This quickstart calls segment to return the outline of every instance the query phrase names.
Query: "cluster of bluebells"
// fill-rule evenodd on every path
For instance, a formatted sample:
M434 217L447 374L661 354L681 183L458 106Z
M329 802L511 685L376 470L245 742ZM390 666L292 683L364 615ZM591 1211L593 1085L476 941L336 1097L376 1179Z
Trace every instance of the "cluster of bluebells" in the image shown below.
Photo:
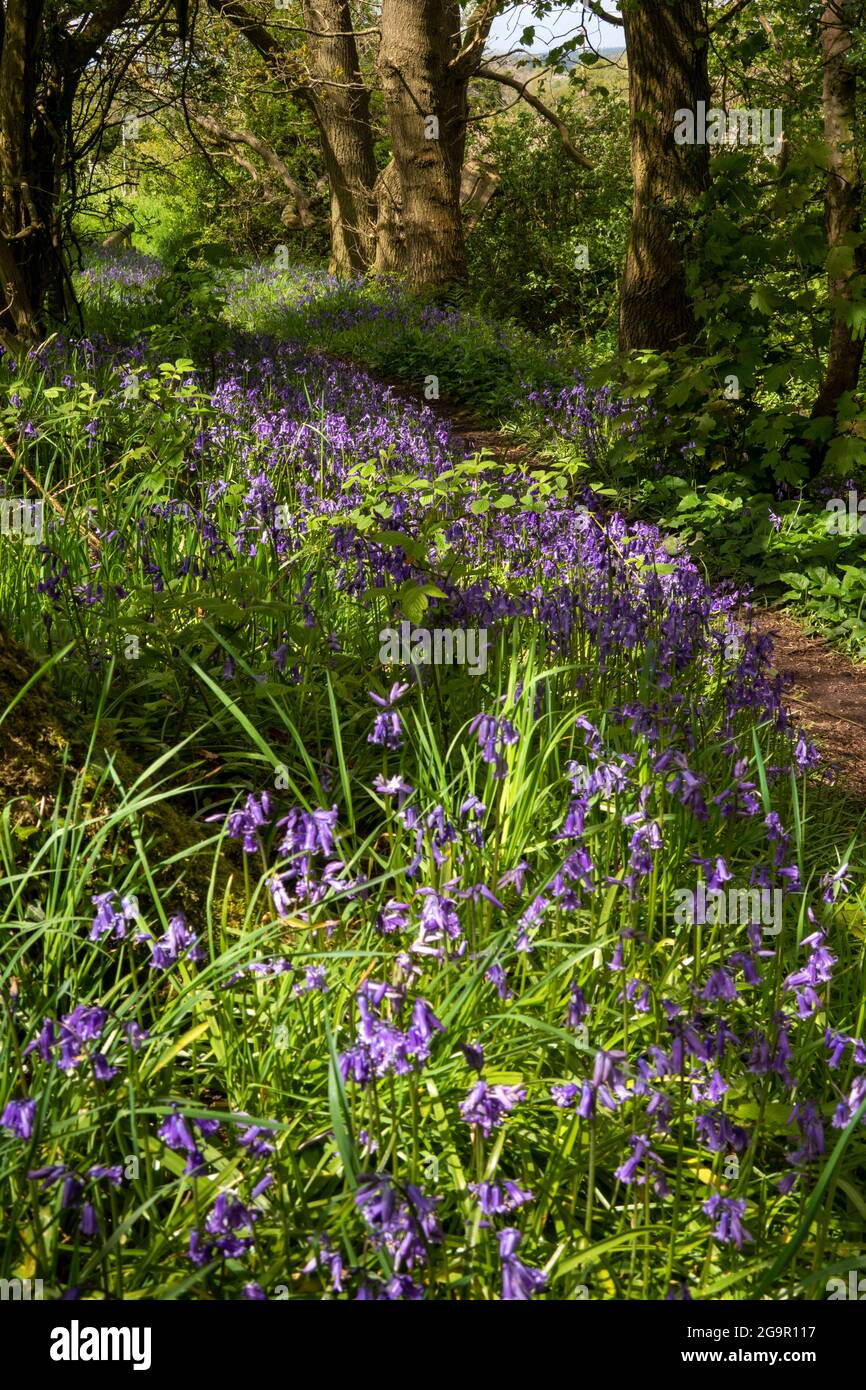
M405 989L367 980L355 994L359 1020L354 1044L339 1056L340 1069L345 1082L350 1080L364 1088L386 1075L403 1075L421 1068L429 1058L432 1040L437 1032L444 1033L444 1026L425 999L418 997L413 1001L407 1027L401 1028L395 1021L406 1007ZM388 1017L382 1009L387 1004L391 1008Z
M358 1026L337 1058L343 1081L365 1093L352 1101L376 1114L379 1083L422 1071L446 1031L432 1004L438 987L477 972L487 1004L518 1015L527 981L557 946L595 932L605 903L615 903L613 939L552 984L557 1020L573 1035L555 1081L530 1108L527 1086L487 1080L480 1044L455 1042L477 1075L464 1095L445 1098L466 1151L499 1153L516 1128L546 1123L604 1135L597 1181L620 1187L616 1201L653 1202L667 1213L675 1172L663 1160L682 1142L713 1158L756 1154L783 1196L814 1175L827 1150L825 1127L845 1128L866 1102L866 1042L831 1025L833 907L852 885L847 860L819 880L827 925L803 901L810 930L797 949L766 945L758 922L730 931L686 979L650 973L658 954L643 912L685 826L688 862L714 893L735 880L721 847L751 829L750 886L781 889L797 917L803 892L796 837L765 804L767 791L816 766L818 754L788 716L766 639L738 628L738 596L712 590L686 554L672 556L657 528L601 515L597 499L491 511L482 525L457 488L443 501L442 552L430 557L440 573L436 618L490 629L524 622L550 660L575 671L576 709L563 776L551 789L549 820L514 862L502 857L497 815L546 707L545 678L469 706L482 711L460 729L455 745L471 777L451 802L424 803L413 742L416 687L399 681L361 703L358 745L369 766L383 768L372 783L401 871L381 894L349 865L369 861L345 846L337 804L283 809L270 791L250 793L225 817L225 834L263 862L280 938L335 897L353 900L348 925L328 920L327 933L366 924L387 967L352 978ZM453 467L465 451L430 412L414 411L366 376L286 347L252 342L219 358L213 381L184 383L205 408L189 466L196 497L154 503L126 534L92 526L98 545L91 572L72 572L59 535L41 549L46 625L60 624L67 609L96 631L103 615L182 587L210 593L239 557L272 561L310 645L287 628L257 632L250 657L259 679L281 682L286 695L346 654L348 627L332 632L333 611L364 612L402 584L430 581L407 547L368 537L351 518L363 498L352 463L377 458L379 484L405 465L427 481ZM333 1290L367 1302L422 1298L424 1270L447 1228L446 1203L390 1173L362 1174L354 1192L355 1218L380 1266L352 1269L334 1232L320 1232L303 1272L324 1274ZM503 1300L525 1300L545 1290L547 1275L519 1258L524 1236L511 1224L534 1199L525 1181L488 1170L468 1189L498 1260ZM25 1049L70 1078L86 1064L100 1082L117 1075L103 1051L108 1010L89 1003L47 1019ZM92 943L147 942L153 971L204 957L196 934L179 914L159 937L136 929L137 901L109 890L93 895ZM187 1256L197 1269L250 1254L268 1173L248 1198L223 1190L189 1236ZM532 392L529 403L559 433L597 457L607 427L628 428L616 403L575 382ZM90 1236L98 1233L98 1184L117 1185L119 1169L78 1164L28 1170ZM741 1251L765 1232L747 1195L702 1190L696 1200L714 1243ZM179 1104L159 1123L159 1139L185 1159L185 1179L206 1174L205 1151L225 1121L188 1116ZM225 984L293 975L293 994L339 996L338 972L276 956L235 969ZM276 1129L227 1115L237 1129L234 1161L268 1165L276 1154ZM738 1098L752 1086L787 1114L787 1137L758 1134ZM40 1101L13 1094L0 1115L3 1130L19 1142L36 1138ZM228 527L229 482L205 474L231 439L240 443L240 503ZM416 538L429 517L419 488L394 497L392 523ZM328 522L329 579L306 567L305 537L322 517ZM143 348L123 355L111 410L132 378L147 380ZM805 1034L835 1087L832 1111L797 1043ZM601 1028L607 999L614 1001L618 1032L588 1049L585 1023ZM751 736L756 723L770 731L774 759L757 773ZM168 562L152 533L182 537L185 549ZM491 919L507 926L491 952L477 928ZM225 656L220 678L239 692L242 665ZM23 438L40 435L19 395ZM85 426L88 448L101 448L100 420ZM46 348L41 364L52 381L60 368ZM288 525L277 509L290 477ZM719 657L731 634L738 637L736 656ZM264 1298L259 1284L247 1282L242 1297ZM430 309L430 327L446 323L448 314ZM599 679L604 712L591 717ZM330 778L321 772L321 797L330 803ZM240 1011L239 990L222 1002ZM378 1143L360 1132L367 1156ZM132 1047L144 1035L128 1024Z
M45 1018L37 1034L25 1047L23 1057L36 1053L45 1063L53 1063L61 1072L70 1073L75 1071L84 1063L88 1063L96 1080L107 1082L117 1075L118 1068L109 1064L99 1045L111 1017L107 1010L97 1005L78 1005L58 1020ZM134 1047L140 1045L142 1037L135 1023L126 1023L127 1036Z
M45 1063L53 1065L64 1074L76 1074L83 1063L88 1063L94 1077L99 1081L111 1081L117 1074L118 1068L109 1064L100 1048L94 1045L100 1042L110 1019L108 1011L96 1005L78 1005L59 1019L45 1018L34 1038L23 1049L23 1059L35 1053ZM34 1135L39 1103L34 1097L13 1098L8 1100L0 1116L0 1128L17 1139L29 1141ZM123 1027L129 1046L137 1051L149 1035L135 1020L124 1023ZM95 1171L89 1176L100 1176Z
M403 743L403 729L399 712L395 709L395 705L409 689L408 683L393 683L386 698L373 692L369 692L370 698L378 708L373 728L368 736L369 742L384 749L399 750Z
M345 1293L350 1276L359 1275L353 1297L357 1301L417 1301L423 1299L426 1290L414 1277L429 1261L433 1248L443 1241L443 1233L437 1214L438 1198L429 1196L415 1183L398 1184L390 1174L376 1172L359 1175L354 1201L371 1250L387 1257L394 1272L387 1278L347 1267L341 1251L325 1233L316 1237L312 1254L303 1268L304 1273L318 1273L328 1279L332 1290L337 1293Z
M519 742L519 732L508 718L482 713L474 718L469 727L469 734L475 734L480 749L483 761L493 767L496 780L504 778L507 772L506 749Z
M40 1183L41 1194L61 1183L60 1208L62 1212L69 1211L78 1215L78 1232L85 1237L95 1237L101 1232L95 1199L99 1184L106 1183L111 1187L118 1188L123 1184L124 1172L121 1165L91 1165L83 1175L64 1164L55 1164L27 1171L28 1180Z
M259 796L248 794L244 806L231 812L226 821L226 832L231 839L241 839L244 852L251 855L262 848L262 830L269 826L272 809L272 798L266 790Z
M27 1141L33 1136L38 1106L37 1100L29 1097L10 1099L6 1104L0 1117L0 1125L5 1131L16 1139Z
M252 1248L254 1223L262 1213L254 1206L246 1204L234 1193L224 1192L218 1194L211 1210L205 1220L203 1231L196 1229L190 1233L187 1254L194 1267L200 1268L217 1259L240 1259Z
M169 1148L186 1154L185 1176L200 1176L206 1171L206 1164L201 1145L203 1139L214 1139L220 1131L221 1124L230 1121L241 1129L237 1136L237 1144L248 1156L267 1159L275 1152L276 1133L272 1125L249 1124L243 1116L226 1116L224 1121L211 1117L188 1117L183 1115L178 1104L174 1103L171 1112L162 1123L158 1131L158 1136Z
M522 1101L526 1099L526 1090L522 1086L499 1084L491 1084L479 1078L460 1105L460 1113L463 1120L469 1125L476 1126L485 1138L502 1125L508 1114Z
M333 520L330 583L337 593L362 602L391 583L429 583L431 574L409 560L404 547L368 538L347 520L363 497L352 472L354 462L380 458L383 483L405 461L419 477L432 479L466 458L466 448L429 409L416 409L357 369L338 371L328 358L300 352L296 346L250 340L245 351L221 354L213 383L184 382L209 419L194 443L202 476L196 504L181 496L154 504L129 533L100 531L96 573L71 575L64 557L46 545L48 619L58 621L63 603L87 608L89 625L109 606L118 620L140 592L162 594L176 582L211 588L237 555L270 552L277 562L297 558L303 625L318 631L320 590L300 554L311 517ZM448 544L470 573L459 584L443 577L436 616L465 626L492 628L517 618L531 622L559 657L577 640L601 674L634 652L660 699L645 706L628 700L619 715L643 732L662 731L669 746L689 736L672 725L684 683L702 666L719 622L731 626L737 596L713 592L685 554L672 558L657 528L601 515L590 496L584 508L551 498L542 506L490 512L481 533L468 496L456 489L448 497ZM724 670L722 738L731 738L744 715L766 720L791 739L791 761L799 768L815 766L816 752L789 724L779 681L769 675L767 639L740 632L739 655ZM336 633L322 628L320 646L306 656L284 633L265 634L251 658L262 674L297 682L305 662L328 660L341 645ZM243 514L234 536L224 534L227 481L204 476L205 463L239 433L245 462ZM369 740L386 753L401 750L407 737L401 703L410 687L397 681L385 695L370 692L377 709ZM519 730L508 716L482 713L471 726L482 757L501 779ZM577 383L569 386L556 410L568 438L573 410L590 440L589 411L602 424L614 403ZM670 790L699 815L707 813L701 779L680 748L668 752ZM259 846L271 812L266 792L230 814L229 830L249 851ZM721 814L731 817L757 804L740 756L729 786L718 791ZM423 526L427 504L410 488L393 502L393 522L410 535ZM173 573L157 555L149 532L161 526L181 549ZM38 356L47 380L60 380L67 345L59 342ZM277 526L274 503L283 473L292 477L291 517ZM636 865L657 849L651 825L634 827ZM122 395L122 375L145 368L145 343L125 353L116 387ZM117 363L109 345L82 345L95 372ZM224 679L236 680L234 659L226 657ZM327 403L323 420L313 415L312 399ZM528 474L522 481L530 498L536 485Z
M114 940L126 939L130 923L138 918L138 905L135 897L125 896L121 898L119 907L116 903L117 895L113 889L91 897L96 909L89 938L91 942L97 942L107 936Z
M177 914L170 918L165 932L160 937L155 938L146 933L141 933L136 939L149 942L151 951L150 968L156 970L166 970L184 959L194 963L204 960L204 950L196 933L189 927L183 914Z
M419 1186L409 1183L397 1187L392 1178L385 1174L375 1173L359 1178L355 1201L366 1225L373 1246L388 1253L398 1274L426 1264L430 1256L431 1248L442 1241L443 1235L436 1213L438 1199L427 1196Z
M341 893L351 896L364 891L363 879L353 880L347 876L345 862L336 855L335 832L338 812L335 805L328 810L320 809L311 812L293 807L287 816L277 822L277 828L284 832L278 848L280 856L288 860L288 865L275 871L269 879L269 889L275 910L282 916L288 916L294 911L315 906L331 893Z
M96 245L88 248L85 266L77 275L77 291L88 298L95 310L102 304L123 305L139 304L144 296L155 293L163 280L166 272L162 262L137 250L118 247L107 248Z
M243 806L229 813L225 823L228 837L241 840L244 853L251 854L265 851L263 832L268 826L282 832L276 847L277 864L269 870L267 884L273 906L280 918L304 912L320 903L329 895L338 893L351 897L364 892L364 878L352 879L347 875L345 862L337 854L337 805L310 811L300 807L291 807L287 814L275 820L277 808L271 793L264 791L260 795L249 794ZM249 967L255 973L271 973L264 968Z
M197 934L190 928L184 915L180 913L169 918L166 930L158 937L145 930L135 932L133 938L136 943L148 943L151 953L149 968L160 971L167 970L183 959L193 962L204 960L204 951ZM123 896L118 907L116 891L110 890L92 897L96 910L89 937L91 942L127 939L131 923L139 919L138 901L134 896Z
M183 1116L175 1105L173 1113L167 1116L158 1130L158 1136L169 1148L186 1154L186 1163L184 1171L186 1176L198 1176L205 1172L205 1159L200 1146L202 1137L212 1138L218 1133L220 1125L218 1120L209 1118L189 1119Z
M506 1228L498 1232L498 1242L501 1267L502 1289L502 1301L526 1301L546 1286L547 1280L546 1275L539 1270L529 1267L517 1258L517 1251L522 1239L521 1234L514 1228Z

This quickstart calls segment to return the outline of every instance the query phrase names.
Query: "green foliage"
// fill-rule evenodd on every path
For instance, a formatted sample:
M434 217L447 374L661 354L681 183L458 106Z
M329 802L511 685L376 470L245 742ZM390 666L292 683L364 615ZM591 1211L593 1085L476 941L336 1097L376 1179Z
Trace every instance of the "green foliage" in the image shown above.
M262 330L358 361L421 392L434 390L431 378L436 378L441 399L470 406L481 418L495 420L513 412L518 396L531 386L571 377L570 355L556 353L535 335L513 323L499 323L487 315L458 308L447 309L408 293L395 281L364 279L341 280L308 267L282 271L263 265L228 277L228 320L239 327Z
M391 1249L376 1245L355 1200L361 1174L375 1166L437 1198L442 1240L417 1278L429 1299L495 1300L503 1287L495 1223L482 1217L470 1183L516 1181L533 1196L517 1213L524 1259L545 1271L550 1298L663 1299L672 1281L687 1280L695 1297L809 1296L833 1262L861 1249L862 1127L828 1127L851 1069L827 1070L824 1029L861 1033L865 990L863 852L842 797L778 772L791 744L771 722L727 703L735 661L724 650L724 611L707 615L707 643L684 644L674 686L652 659L683 595L662 601L673 567L640 552L607 571L611 618L640 611L644 632L609 644L605 660L581 609L553 652L532 615L492 617L489 662L481 674L433 666L400 697L403 747L372 745L370 688L387 689L406 672L378 654L383 622L438 616L449 583L544 591L552 556L518 549L514 571L495 546L497 516L562 498L569 464L537 471L532 498L518 495L516 471L479 456L438 471L419 462L434 425L357 379L358 411L395 424L395 440L373 457L354 449L343 428L356 403L328 396L328 364L265 354L218 394L206 388L189 359L165 361L141 342L115 355L30 358L9 378L4 422L29 473L53 490L61 461L64 516L49 528L46 552L11 541L0 577L0 605L20 635L62 653L49 674L57 703L93 714L90 754L35 825L20 825L18 797L0 811L0 915L7 944L0 984L16 1005L0 1015L2 1105L28 1091L38 1101L31 1138L0 1133L0 1179L9 1216L2 1275L36 1272L54 1298L75 1282L83 1297L236 1298L252 1278L271 1296L318 1300L331 1291L322 1233L344 1254L344 1295L391 1271ZM632 1094L582 1120L550 1088L583 1084L598 1054L672 1048L668 1002L734 1023L739 1041L690 1074L653 1077L671 1116L652 1137L671 1195L621 1175L646 1097ZM763 814L779 814L804 888L785 893L782 930L728 1010L708 984L747 941L744 924L678 922L674 895L721 855L740 882L769 861ZM778 1190L794 1144L788 1095L775 1074L745 1068L756 1029L772 1033L790 972L803 968L807 902L815 901L836 969L815 1016L792 1020L792 1073L827 1125L827 1151L804 1165L794 1191ZM361 983L408 978L440 1020L426 1063L361 1086L342 1076L337 1057L353 1046ZM297 807L327 815L337 806L331 880L295 910L278 909L270 887L298 863L273 823ZM585 844L595 866L593 888L547 904L528 951L517 942L518 922L569 861L576 837L562 828L576 788L592 772L602 780L587 806ZM105 1009L103 1074L85 1060L64 1070L26 1046L50 1018L79 1006ZM717 1059L733 1079L722 1099L726 1121L749 1131L737 1169L698 1132L689 1081L709 1083ZM229 1193L256 1209L255 1240L194 1263L189 1241ZM487 1137L460 1112L476 1079L459 1044L483 1047L485 1081L525 1092L501 1128ZM416 950L418 887L449 895L454 885L464 949ZM165 932L197 867L198 892L188 912L202 955L150 970L145 941ZM697 788L752 787L761 814L728 817L708 794L704 821L675 792L682 737ZM274 803L241 865L226 840L224 813L267 785ZM743 1252L712 1239L704 1203L720 1192L749 1203ZM208 817L209 844L166 844L155 826L163 801ZM57 1163L88 1176L88 1220L27 1174ZM499 778L469 726L481 709L507 717L513 734ZM414 572L356 590L352 579L361 553L405 555ZM93 938L94 896L112 891L132 903L127 933ZM659 838L638 896L623 881L637 833L650 818ZM278 549L268 507L244 519L267 483L301 524ZM169 1142L174 1111L205 1122L195 1163ZM381 913L406 897L415 915L404 937L383 931ZM820 903L819 880L845 861L855 887ZM592 1006L585 1035L567 1019L574 984ZM283 382L302 379L307 405L284 410ZM140 757L141 771L107 753L118 736ZM592 607L595 571L566 574ZM399 772L409 785L405 808L380 783ZM435 332L462 337L463 320L436 312ZM680 515L701 522L701 498L680 493ZM203 303L192 273L173 307ZM264 1152L239 1142L253 1125L266 1128ZM648 991L645 1011L627 1007L631 981ZM408 534L405 500L416 495L423 512ZM447 528L467 507L473 524L456 538ZM634 726L633 712L659 719L651 735ZM113 1185L90 1174L121 1166ZM626 538L610 531L609 557ZM618 945L624 969L608 969Z
M593 171L578 169L564 154L559 134L534 114L522 109L516 115L500 116L485 126L479 151L499 174L500 186L468 240L470 295L484 311L544 333L553 332L587 342L602 332L610 336L616 317L616 291L628 234L630 196L627 109L621 98L600 87L593 87L590 97L568 94L556 102L558 113L567 124L574 144L595 163ZM586 246L588 267L578 265L580 246Z

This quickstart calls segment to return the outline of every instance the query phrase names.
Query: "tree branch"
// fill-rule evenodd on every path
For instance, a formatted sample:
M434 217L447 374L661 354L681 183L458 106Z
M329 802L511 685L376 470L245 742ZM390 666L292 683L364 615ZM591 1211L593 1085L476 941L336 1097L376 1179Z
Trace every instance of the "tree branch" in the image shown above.
M276 175L293 197L302 227L310 227L316 220L311 209L310 199L303 189L295 180L284 162L270 144L249 130L233 130L220 125L212 116L190 113L196 124L220 144L242 144L253 150Z
M622 18L604 9L601 4L594 0L582 0L583 7L589 10L599 18L612 25L619 27L624 27L624 22Z
M87 21L77 33L70 37L69 41L76 54L76 63L80 65L94 57L101 46L110 35L123 21L132 7L132 0L110 0L107 4L92 13Z
M237 0L207 0L210 10L220 16L243 34L260 55L273 65L280 66L280 60L287 56L281 46L265 26Z
M569 158L579 167L589 170L595 168L591 160L574 146L566 124L557 113L547 106L536 96L527 90L528 82L534 80L532 76L525 82L521 82L509 74L486 67L479 67L475 75L480 78L497 82L518 92L521 98L534 110L557 129L565 151Z
M450 66L457 70L473 67L482 57L483 49L488 37L491 26L499 5L499 0L479 0L468 17L463 41L456 55L451 61Z
M749 3L751 3L751 0L735 0L735 2L725 11L717 16L708 27L708 33L712 33L722 26Z
M324 31L320 31L302 26L298 26L274 19L273 24L279 31L303 34L309 37L320 38L363 37L381 34L381 30L378 26L359 29Z

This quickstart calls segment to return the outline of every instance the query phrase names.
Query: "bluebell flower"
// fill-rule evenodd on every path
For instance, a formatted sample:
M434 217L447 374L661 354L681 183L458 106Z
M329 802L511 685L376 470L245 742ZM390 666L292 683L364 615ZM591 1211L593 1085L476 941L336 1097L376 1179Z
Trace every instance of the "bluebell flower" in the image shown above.
M522 1189L514 1182L507 1179L496 1182L469 1183L470 1189L477 1198L480 1209L485 1216L499 1215L513 1211L533 1200L533 1193L527 1189Z
M753 1238L741 1223L746 1211L746 1200L737 1198L728 1198L714 1193L703 1205L703 1211L717 1224L712 1233L713 1237L721 1243L733 1244L741 1251L744 1242L751 1242Z
M122 897L119 909L113 905L117 895L113 889L104 893L92 896L92 901L98 908L92 924L89 939L96 942L109 933L116 939L125 939L129 922L134 921L138 914L137 905L134 899L127 897Z
M547 1279L542 1271L528 1267L517 1259L516 1252L523 1238L515 1228L506 1228L498 1233L498 1239L502 1278L502 1300L507 1301L527 1301L546 1286Z
M36 1100L30 1099L12 1100L7 1103L0 1118L0 1124L18 1138L27 1140L32 1137L37 1104Z
M526 1092L523 1087L511 1085L490 1085L480 1079L471 1089L464 1100L460 1104L460 1113L466 1123L478 1126L485 1138L496 1128L502 1124L507 1114L511 1112L517 1104L526 1098Z

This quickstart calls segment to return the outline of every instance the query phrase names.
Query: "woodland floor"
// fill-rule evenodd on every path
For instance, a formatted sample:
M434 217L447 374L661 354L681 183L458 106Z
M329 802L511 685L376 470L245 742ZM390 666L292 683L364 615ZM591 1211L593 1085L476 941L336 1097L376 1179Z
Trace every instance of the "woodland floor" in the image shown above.
M773 636L775 669L789 682L786 698L790 709L810 733L841 784L855 801L866 804L866 664L855 662L831 646L821 635L806 630L792 614L765 608L756 610L753 620L758 632ZM525 456L526 446L515 443L514 439L494 430L479 428L466 410L436 402L426 402L444 416L473 449L489 448L500 460L516 461Z
M775 667L788 681L787 704L813 737L843 787L855 801L866 805L866 664L855 663L816 633L808 632L792 614L765 608L756 610L753 620L759 632L773 636ZM58 747L67 741L53 719L42 717L33 707L45 699L40 690L29 697L26 708L18 707L10 724L0 734L0 784L7 795L18 795L31 804L48 795L56 773ZM468 410L452 402L426 401L421 391L376 372L375 376L417 404L428 405L474 450L488 449L500 461L516 462L526 458L527 446L496 430L482 427ZM33 669L22 664L26 659L22 650L8 651L4 659L12 670L0 665L0 708L5 708ZM345 359L334 356L334 361L345 366Z
M792 614L765 608L756 610L753 621L761 634L773 634L775 668L789 683L786 702L816 742L844 789L858 802L866 804L866 664L857 663L832 647L821 635L807 631ZM471 411L453 402L426 400L422 392L382 373L371 373L417 404L426 405L443 418L473 450L489 449L501 462L518 462L526 458L527 446L500 431L480 426ZM371 371L361 362L353 364Z
M759 632L773 635L775 667L792 682L786 696L788 706L810 732L828 762L836 768L839 780L857 800L866 803L866 665L855 663L834 648L820 635L807 632L792 614L763 608L754 617Z

